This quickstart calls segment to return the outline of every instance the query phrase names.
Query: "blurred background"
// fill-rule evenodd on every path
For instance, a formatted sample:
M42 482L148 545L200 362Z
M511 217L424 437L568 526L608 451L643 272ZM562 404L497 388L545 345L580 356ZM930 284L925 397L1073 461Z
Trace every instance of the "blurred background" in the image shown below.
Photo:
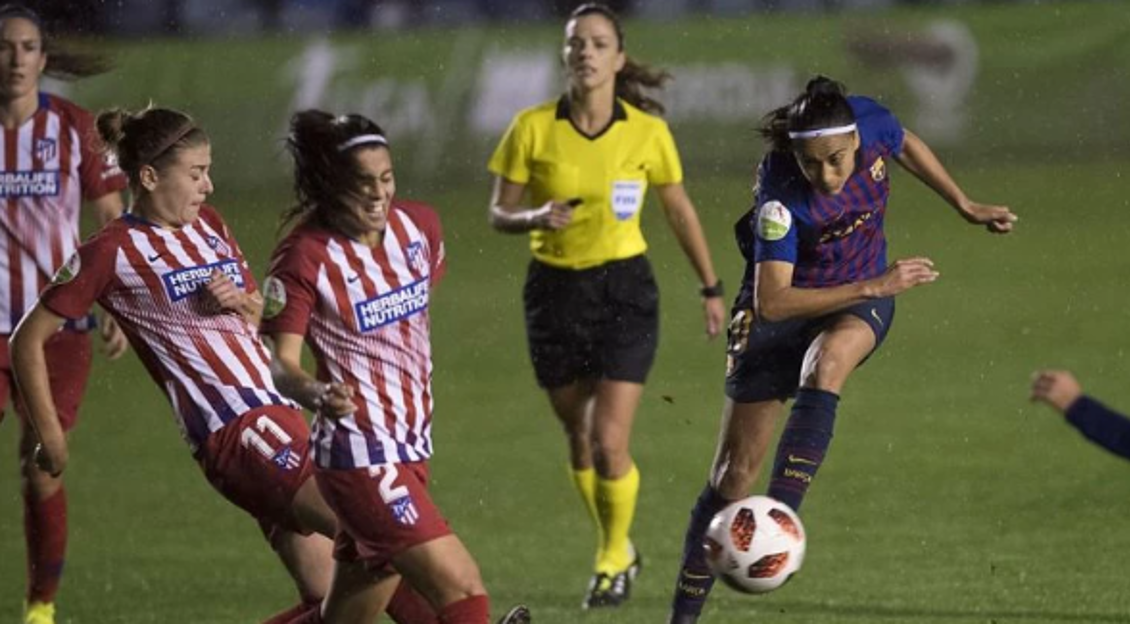
M42 0L42 14L55 23L60 31L92 33L141 34L159 33L208 35L245 34L260 32L304 32L324 30L353 30L427 27L437 25L460 25L488 21L527 22L563 17L580 2L573 0L115 0ZM1041 0L612 0L606 3L622 16L669 20L695 14L736 16L760 13L793 12L840 12L860 10L880 10L900 5L955 5L992 2L1041 4Z
M1072 368L1091 392L1130 411L1127 285L1130 281L1130 3L1121 1L621 0L628 54L672 73L675 79L660 95L720 274L734 293L743 265L732 239L733 223L749 207L752 172L764 149L754 130L763 113L790 100L818 72L879 100L934 147L968 194L979 201L1009 204L1021 217L1015 234L998 238L965 224L937 197L896 166L886 228L892 257L929 255L941 270L940 282L902 295L892 336L844 390L833 448L803 512L810 538L805 572L779 592L755 599L718 588L703 623L1129 623L1130 465L1091 446L1049 412L1026 403L1029 374L1040 365ZM277 217L292 200L282 142L290 114L307 106L368 115L384 126L392 140L399 195L433 203L443 219L450 267L432 305L436 399L435 497L479 561L496 606L526 600L540 623L576 624L595 537L566 477L564 444L527 362L520 294L529 254L525 237L497 235L487 226L488 158L515 111L561 94L560 51L568 1L130 0L34 1L68 46L105 55L116 69L94 78L45 86L87 107L166 105L191 112L212 136L216 206L222 211L260 278L277 237ZM179 439L164 399L132 355L117 363L98 362L72 443L68 483L73 538L60 600L61 622L252 622L293 602L289 581L247 517L209 490ZM633 450L644 480L633 536L649 561L627 608L583 615L586 624L664 622L687 513L706 476L717 432L724 361L723 342L703 340L698 286L654 200L641 217L662 294L660 351L638 415ZM14 417L0 427L0 620L14 621L20 608L23 560Z

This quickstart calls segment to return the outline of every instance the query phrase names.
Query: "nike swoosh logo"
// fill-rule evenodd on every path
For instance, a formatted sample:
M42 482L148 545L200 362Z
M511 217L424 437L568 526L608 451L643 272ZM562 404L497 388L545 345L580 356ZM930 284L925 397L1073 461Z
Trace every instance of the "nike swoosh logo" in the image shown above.
M159 259L165 254L162 253L158 253L147 257L148 262L152 263L157 261Z
M360 279L360 275L358 274L354 274L348 277L347 278L347 283L351 284L356 282Z
M805 458L789 454L787 459L791 463L810 465L816 466L818 463Z
M881 327L884 326L884 322L877 312L873 307L870 311L873 318L878 322Z

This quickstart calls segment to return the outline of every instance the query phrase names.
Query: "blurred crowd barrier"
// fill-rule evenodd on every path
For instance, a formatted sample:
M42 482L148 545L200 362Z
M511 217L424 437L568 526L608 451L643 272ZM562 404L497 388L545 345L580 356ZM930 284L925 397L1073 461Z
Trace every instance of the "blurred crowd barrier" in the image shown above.
M163 33L211 36L268 32L304 32L369 29L384 30L498 21L546 21L564 16L583 0L114 0L32 0L60 30L88 33L145 34ZM835 12L884 9L900 5L939 6L979 3L1037 3L1041 0L604 0L606 4L625 16L669 20L692 15L734 16L755 13L792 12Z
M788 101L815 72L844 81L851 91L876 96L947 157L962 158L961 164L1051 162L1071 165L1130 156L1130 81L1126 80L1130 27L1124 4L1099 2L1065 2L1034 5L1001 4L903 8L874 13L825 15L773 14L724 18L702 16L671 22L632 19L626 23L629 53L671 72L675 79L661 95L689 175L697 177L751 171L763 148L754 130L763 113ZM376 36L369 33L217 39L167 38L98 42L118 65L113 73L77 83L56 86L92 108L113 105L139 107L150 101L191 111L214 135L218 176L228 189L280 184L287 169L279 154L287 118L293 110L310 107L369 115L388 129L401 171L435 184L483 181L483 195L473 205L486 201L485 161L516 110L559 95L564 85L560 70L561 25L511 23L432 29Z

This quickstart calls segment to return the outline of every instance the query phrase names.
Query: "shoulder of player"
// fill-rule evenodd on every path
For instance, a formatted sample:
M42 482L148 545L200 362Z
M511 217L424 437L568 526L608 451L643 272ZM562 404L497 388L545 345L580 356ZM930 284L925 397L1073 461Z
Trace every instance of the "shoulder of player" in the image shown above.
M227 224L219 212L217 208L209 204L202 204L199 211L198 218L206 223L213 228L221 231L228 230Z
M45 92L41 92L41 108L67 119L76 124L81 124L85 126L93 126L94 120L94 116L90 111L67 99L57 95Z
M767 200L778 200L791 208L799 196L803 195L808 186L807 182L791 154L777 151L770 151L763 158L758 170L758 182L759 194Z
M418 225L422 225L425 223L439 222L439 215L435 208L428 204L413 200L396 198L393 202L393 208L402 212L412 221Z
M556 113L559 99L553 99L523 109L514 115L514 123L519 126L524 125L542 122L552 122L556 117Z
M890 110L875 100L865 96L849 96L848 100L856 118L856 122L862 142L866 144L873 140L873 134L876 126L896 118Z
M645 132L659 132L670 133L669 125L666 120L659 116L645 111L623 100L618 100L618 104L624 109L625 121L632 126Z

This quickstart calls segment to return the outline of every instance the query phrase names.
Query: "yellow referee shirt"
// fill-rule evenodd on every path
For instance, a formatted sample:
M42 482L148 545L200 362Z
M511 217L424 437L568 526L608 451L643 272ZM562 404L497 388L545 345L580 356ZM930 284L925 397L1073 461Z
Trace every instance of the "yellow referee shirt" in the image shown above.
M601 134L591 137L578 132L570 118L568 97L523 110L515 117L489 162L489 171L512 182L527 185L531 206L538 207L551 200L563 202L578 197L584 202L574 209L573 220L561 231L531 230L531 248L535 259L560 268L583 269L642 254L647 248L640 227L640 214L648 185L680 184L683 175L679 156L666 122L618 99L614 104L613 120Z

